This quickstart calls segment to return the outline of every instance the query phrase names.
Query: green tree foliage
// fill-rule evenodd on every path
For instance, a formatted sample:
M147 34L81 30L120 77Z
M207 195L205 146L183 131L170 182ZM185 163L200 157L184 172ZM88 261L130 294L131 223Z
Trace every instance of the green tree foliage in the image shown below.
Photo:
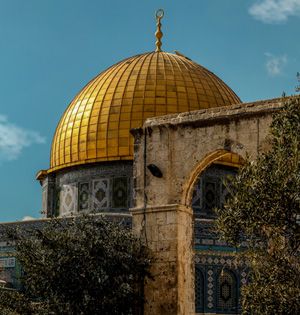
M21 264L24 272L22 279L22 290L18 291L1 290L0 297L3 310L7 308L7 314L73 314L132 314L138 307L141 300L140 288L142 287L144 277L149 275L150 256L147 248L134 237L129 230L110 222L99 216L93 215L89 216L81 216L70 219L53 219L42 228L25 231L9 231L9 237L16 239L17 259Z
M247 161L238 174L229 184L231 195L223 209L217 210L219 216L216 223L218 230L226 241L235 246L241 246L242 241L246 238L249 245L248 249L243 253L249 262L250 268L250 282L242 288L242 302L243 314L300 314L300 267L299 260L300 248L300 112L300 97L291 97L285 104L282 110L275 114L271 125L270 150L260 155L256 161Z

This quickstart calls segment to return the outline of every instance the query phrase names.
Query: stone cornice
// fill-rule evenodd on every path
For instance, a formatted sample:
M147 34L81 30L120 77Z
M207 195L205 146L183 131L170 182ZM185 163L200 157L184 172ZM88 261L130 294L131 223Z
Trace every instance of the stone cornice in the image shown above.
M145 208L133 208L129 209L130 213L133 215L137 214L152 213L157 212L161 212L178 211L188 213L192 215L193 215L193 211L192 208L179 204L169 204L167 205L152 206L148 206Z
M187 125L196 127L220 123L229 122L233 120L253 116L261 116L267 114L271 114L283 107L284 101L290 99L276 98L278 99L273 99L248 103L244 103L228 106L194 111L177 114L172 114L164 116L147 119L144 125L144 128L167 127L175 128L180 125Z

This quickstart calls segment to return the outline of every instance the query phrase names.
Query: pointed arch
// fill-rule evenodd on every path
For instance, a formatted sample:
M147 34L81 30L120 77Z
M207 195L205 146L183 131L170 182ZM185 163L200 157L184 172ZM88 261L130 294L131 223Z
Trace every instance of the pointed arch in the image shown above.
M225 150L218 150L207 155L203 160L198 163L190 175L187 179L183 187L183 191L181 203L187 207L191 207L192 199L193 192L195 184L201 173L207 168L214 163L233 167L240 168L244 164L244 160L241 156L236 153Z
M238 313L238 282L237 277L234 271L225 268L221 270L217 275L216 284L217 282L217 291L216 302L217 310L223 312L231 312Z

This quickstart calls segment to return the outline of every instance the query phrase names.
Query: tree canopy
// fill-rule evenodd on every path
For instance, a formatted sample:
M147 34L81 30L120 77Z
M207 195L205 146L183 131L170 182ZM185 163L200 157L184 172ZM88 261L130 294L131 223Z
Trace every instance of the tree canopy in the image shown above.
M29 230L9 230L9 238L16 240L16 257L23 269L22 286L21 291L0 290L0 297L3 310L7 308L7 314L125 314L130 314L139 307L138 303L142 301L141 290L144 277L149 275L150 255L146 247L132 235L130 230L108 221L104 217L93 215L76 217L69 219L52 219L42 228L37 228Z
M236 177L230 180L229 188L231 196L225 204L223 209L217 210L219 216L216 223L218 230L226 241L235 246L240 247L246 238L249 248L243 253L248 261L250 266L249 283L242 288L242 304L243 314L300 314L300 266L299 262L300 244L300 111L300 97L292 97L285 101L284 107L274 115L270 130L270 141L271 147L269 151L261 154L254 162L248 159Z

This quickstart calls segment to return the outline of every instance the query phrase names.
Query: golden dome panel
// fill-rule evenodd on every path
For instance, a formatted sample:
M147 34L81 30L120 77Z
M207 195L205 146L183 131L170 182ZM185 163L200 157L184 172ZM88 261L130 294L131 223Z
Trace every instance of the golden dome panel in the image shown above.
M182 56L164 52L151 52L123 60L101 73L86 85L70 104L63 115L57 127L52 144L50 167L49 172L75 165L104 161L121 160L133 160L133 138L130 134L130 129L142 126L144 121L150 117L228 105L241 102L237 95L220 79L207 69Z

